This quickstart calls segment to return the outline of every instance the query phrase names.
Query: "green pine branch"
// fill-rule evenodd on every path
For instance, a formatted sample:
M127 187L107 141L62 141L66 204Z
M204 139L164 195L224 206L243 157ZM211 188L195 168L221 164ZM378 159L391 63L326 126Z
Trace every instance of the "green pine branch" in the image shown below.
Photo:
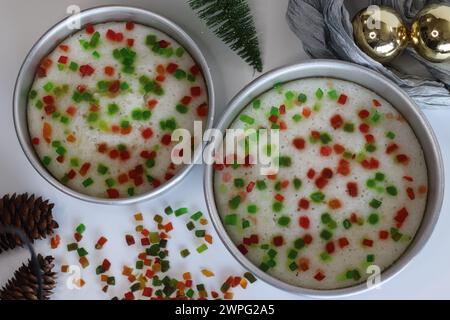
M208 27L233 50L244 60L255 69L260 72L262 71L262 62L256 30L249 6L246 0L188 0L189 4L193 10L197 12L198 16L205 21Z

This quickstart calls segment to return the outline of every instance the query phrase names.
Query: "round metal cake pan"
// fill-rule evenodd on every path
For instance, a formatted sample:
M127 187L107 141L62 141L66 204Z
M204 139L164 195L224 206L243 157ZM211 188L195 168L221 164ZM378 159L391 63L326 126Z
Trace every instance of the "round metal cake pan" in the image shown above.
M23 151L31 164L42 177L59 190L75 198L93 203L104 204L123 205L135 203L157 197L175 185L183 179L194 165L195 161L181 169L176 176L161 186L144 194L128 198L110 199L90 196L76 191L66 186L53 177L41 162L32 145L28 129L27 114L28 93L33 83L36 70L41 60L52 51L62 41L71 35L79 31L69 28L73 23L73 17L68 17L50 28L34 45L26 57L19 72L16 82L13 99L13 116L16 133ZM200 49L189 35L180 27L166 18L146 10L138 8L125 6L103 6L82 11L78 16L82 29L85 25L109 22L131 21L157 29L165 33L181 44L191 55L201 69L207 87L209 112L205 130L212 127L215 107L214 89L209 67ZM194 151L194 160L201 158L203 144Z
M382 272L380 286L402 271L421 250L431 235L439 216L443 200L444 188L444 171L442 158L438 142L430 125L421 111L406 93L390 80L371 70L354 64L332 60L314 60L277 69L263 75L252 82L236 95L228 105L226 111L217 126L223 134L245 107L261 94L273 88L274 84L312 77L322 77L339 79L354 82L374 92L392 104L409 123L422 146L428 173L428 195L425 212L420 226L414 238L406 250L398 260ZM336 297L343 297L363 292L370 289L365 282L357 285L339 289L323 290L303 288L282 281L262 271L241 253L231 239L224 226L215 203L214 188L214 171L212 165L207 165L204 170L204 191L209 213L214 226L223 242L229 251L243 266L262 280L282 290L313 297L331 298ZM221 141L217 139L211 142L214 146L207 145L206 149L211 151L211 157L214 148L220 146Z

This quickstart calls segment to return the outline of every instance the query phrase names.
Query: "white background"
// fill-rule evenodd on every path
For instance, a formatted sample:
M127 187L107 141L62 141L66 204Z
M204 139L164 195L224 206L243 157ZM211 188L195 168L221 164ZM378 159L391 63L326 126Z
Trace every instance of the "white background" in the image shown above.
M156 200L129 207L116 207L93 205L75 200L54 189L36 173L24 156L15 135L12 119L12 95L15 79L23 59L36 40L52 25L64 17L68 5L77 4L83 9L99 5L112 4L126 4L145 8L167 17L185 29L202 49L210 66L216 90L217 103L216 122L222 114L227 102L245 85L258 75L211 33L189 8L184 0L101 1L63 0L28 1L22 0L0 0L0 194L15 192L26 192L35 193L51 199L56 205L55 216L60 225L59 233L62 238L62 244L58 250L49 250L49 240L39 241L36 246L37 251L56 256L58 264L76 263L76 253L67 253L64 246L72 240L73 229L81 221L88 227L83 242L90 254L91 266L82 273L88 284L81 290L69 290L66 286L67 275L61 274L53 299L105 299L124 292L129 284L120 274L123 264L132 265L138 252L136 247L126 247L124 235L133 232L134 224L131 217L135 211L142 211L150 226L153 214L161 212L168 203L174 207L187 206L193 211L199 209L206 212L202 186L202 166L197 166L183 182ZM428 243L407 268L380 289L354 296L359 299L428 298L450 298L450 219L448 215L450 194L447 188L446 198L438 224ZM205 254L199 256L195 251L196 242L184 226L185 218L175 220L175 229L172 233L172 274L179 277L183 271L191 271L197 280L217 289L228 274L242 274L244 270L227 251L209 224L209 230L214 236L215 242ZM264 72L279 66L303 61L308 59L297 39L288 27L285 18L288 0L250 0L260 38L264 62ZM450 155L450 110L424 111L439 138L445 163L447 163ZM236 298L247 299L305 299L305 297L289 294L259 281L245 290L235 290ZM18 266L29 257L24 248L0 254L0 284L4 284ZM117 285L107 294L103 293L94 268L107 256L113 264L111 271L115 274ZM93 247L99 235L105 235L109 240L103 251L95 251ZM198 271L206 266L216 273L216 277L205 280ZM178 251L187 245L193 253L186 259L179 259Z

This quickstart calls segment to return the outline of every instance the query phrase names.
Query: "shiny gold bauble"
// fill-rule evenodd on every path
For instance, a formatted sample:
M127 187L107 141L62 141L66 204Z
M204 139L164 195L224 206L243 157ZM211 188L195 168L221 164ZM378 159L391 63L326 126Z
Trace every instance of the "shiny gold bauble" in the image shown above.
M434 4L425 7L417 16L412 26L411 35L411 39L416 51L423 57L428 60L435 62L442 62L450 58L450 5L442 4Z
M353 27L354 39L359 48L372 58L382 63L386 63L392 60L404 50L408 43L408 34L407 29L399 15L392 8L384 6L371 6L359 12L352 21Z

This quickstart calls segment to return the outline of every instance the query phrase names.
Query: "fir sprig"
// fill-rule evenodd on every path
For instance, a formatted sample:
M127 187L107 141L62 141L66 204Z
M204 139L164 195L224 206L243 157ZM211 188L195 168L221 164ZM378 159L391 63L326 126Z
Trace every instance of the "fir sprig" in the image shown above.
M256 30L249 6L246 0L188 0L191 8L197 12L200 18L204 20L209 28L221 39L244 60L258 71L262 72L262 62Z

